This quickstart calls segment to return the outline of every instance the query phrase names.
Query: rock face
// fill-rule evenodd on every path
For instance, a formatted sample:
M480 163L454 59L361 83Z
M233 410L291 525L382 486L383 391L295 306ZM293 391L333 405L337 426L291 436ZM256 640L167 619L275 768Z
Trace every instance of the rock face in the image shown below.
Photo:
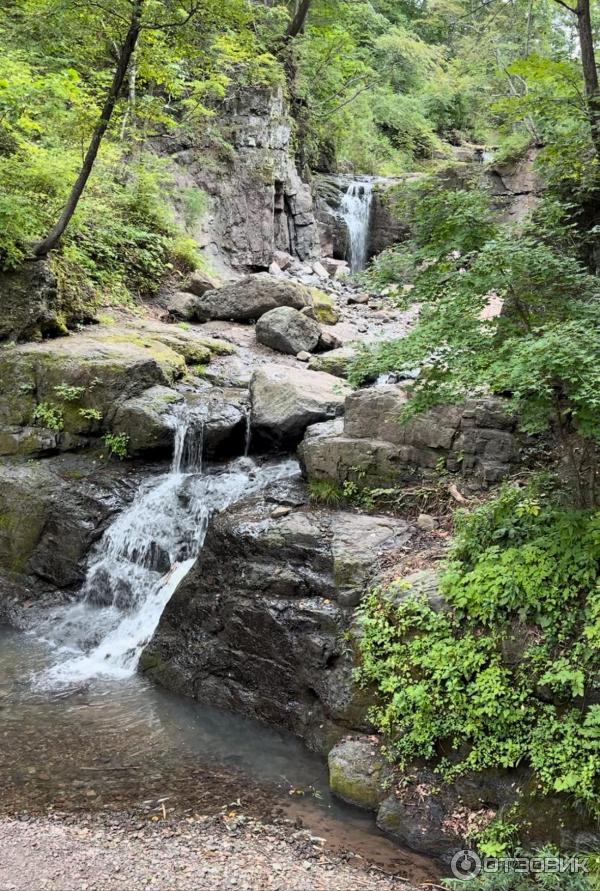
M80 584L84 576L83 560L90 546L98 537L112 513L122 505L128 486L121 468L118 480L112 468L96 468L91 460L79 456L38 461L34 464L14 464L7 462L0 465L0 574L36 579L61 588L67 588Z
M376 810L384 794L383 790L385 781L391 774L389 765L378 751L374 743L364 738L343 740L332 748L328 755L329 779L331 789L333 793L347 802L371 810Z
M258 342L282 353L294 355L303 351L312 352L317 346L321 333L320 325L297 310L290 307L280 307L263 314L256 324L256 337Z
M202 296L194 299L193 308L189 317L201 322L216 320L227 320L243 322L250 322L258 319L268 311L283 306L299 310L311 304L310 291L298 283L278 278L267 273L260 273L243 278L237 282L206 293Z
M251 403L251 422L254 445L266 445L278 447L294 447L301 439L309 425L336 417L342 413L346 396L351 390L336 377L320 372L307 371L303 369L268 365L254 372L250 385Z
M535 209L539 202L545 188L545 184L535 168L535 163L539 150L533 146L520 158L499 163L492 163L484 170L483 177L495 196L502 221L507 222L518 222Z
M17 341L66 334L67 324L81 318L81 314L64 306L59 293L58 282L47 260L26 263L19 269L13 272L0 273L0 304L2 308L0 319L0 340L12 340Z
M291 141L292 123L282 90L256 86L245 90L238 86L223 104L223 113L215 119L206 136L173 138L159 142L160 151L172 157L176 177L184 188L201 188L208 197L208 210L193 234L208 256L237 270L268 269L276 251L282 251L304 260L316 259L319 255L319 240L310 187L301 178L296 169Z
M128 451L132 457L146 452L172 452L174 436L173 406L184 401L183 396L170 388L162 386L156 386L146 390L139 396L125 401L117 407L113 420L114 429L126 434L129 438Z
M416 483L426 478L432 478L442 470L460 474L478 484L485 485L505 478L519 457L519 441L515 434L516 420L505 413L501 399L480 399L463 406L445 406L436 408L404 425L400 423L400 413L407 400L407 393L403 385L386 385L357 391L346 398L343 429L338 428L334 431L320 427L308 432L298 452L309 479L331 479L342 483L350 479L359 480L365 485L377 486L386 481L393 483Z
M281 484L264 497L237 504L211 519L201 559L170 600L155 636L143 656L143 670L155 680L176 691L287 728L304 737L313 747L322 748L348 728L364 726L365 699L352 683L353 658L344 634L352 625L353 611L347 604L356 600L355 576L351 567L358 567L363 585L376 574L381 554L407 540L410 534L405 523L384 517L357 517L353 514L312 511L297 503L307 496L295 484L282 491Z

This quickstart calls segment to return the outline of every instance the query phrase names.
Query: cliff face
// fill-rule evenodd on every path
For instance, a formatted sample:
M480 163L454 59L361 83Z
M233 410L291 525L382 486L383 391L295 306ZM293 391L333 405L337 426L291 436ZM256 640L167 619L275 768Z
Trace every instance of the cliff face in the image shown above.
M241 271L268 269L276 250L286 251L302 260L317 259L321 254L310 186L301 179L295 165L292 142L292 122L281 90L258 89L238 92L224 102L221 114L212 123L208 135L194 139L162 140L160 152L170 155L179 185L183 188L198 187L209 196L209 209L194 233L209 259L218 267Z

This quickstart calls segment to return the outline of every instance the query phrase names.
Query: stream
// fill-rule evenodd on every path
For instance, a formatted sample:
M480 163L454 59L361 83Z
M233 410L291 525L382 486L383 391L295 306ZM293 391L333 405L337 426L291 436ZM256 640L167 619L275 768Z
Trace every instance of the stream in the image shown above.
M144 481L130 506L117 516L90 554L86 579L75 601L33 612L27 633L0 629L0 791L1 813L9 815L88 812L121 813L140 819L167 819L234 811L263 819L286 818L307 828L336 850L349 850L388 872L419 882L437 879L438 871L429 860L397 846L376 829L372 815L343 804L330 795L325 759L307 750L296 736L161 690L136 673L140 654L155 631L165 605L201 551L210 514L277 481L298 474L297 461L288 459L259 463L243 456L224 467L202 467L202 417L186 412L173 414L175 453L169 471Z

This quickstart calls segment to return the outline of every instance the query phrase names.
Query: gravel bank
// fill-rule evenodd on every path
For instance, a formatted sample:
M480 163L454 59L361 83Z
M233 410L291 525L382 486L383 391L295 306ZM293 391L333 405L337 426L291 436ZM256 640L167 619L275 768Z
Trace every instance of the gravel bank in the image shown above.
M144 888L155 888L161 891L217 891L221 889L268 889L284 891L414 891L414 887L399 878L382 875L361 862L323 852L321 842L304 830L296 831L291 827L269 825L236 815L174 822L138 823L115 818L82 817L65 819L58 816L20 820L0 818L0 891L137 891Z

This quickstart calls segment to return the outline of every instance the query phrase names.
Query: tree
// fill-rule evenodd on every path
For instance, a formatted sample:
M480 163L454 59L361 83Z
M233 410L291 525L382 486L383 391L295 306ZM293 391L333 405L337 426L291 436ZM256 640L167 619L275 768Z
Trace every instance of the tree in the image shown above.
M563 0L554 0L558 4L576 17L587 104L587 108L592 140L597 154L600 156L600 87L596 63L592 23L591 16L590 0L578 0L575 8Z
M92 171L103 139L108 129L141 31L144 0L132 0L131 18L125 38L119 50L117 63L112 82L108 91L100 117L96 125L79 174L73 186L66 204L58 221L45 238L34 247L34 255L38 257L46 256L58 243L74 214Z

